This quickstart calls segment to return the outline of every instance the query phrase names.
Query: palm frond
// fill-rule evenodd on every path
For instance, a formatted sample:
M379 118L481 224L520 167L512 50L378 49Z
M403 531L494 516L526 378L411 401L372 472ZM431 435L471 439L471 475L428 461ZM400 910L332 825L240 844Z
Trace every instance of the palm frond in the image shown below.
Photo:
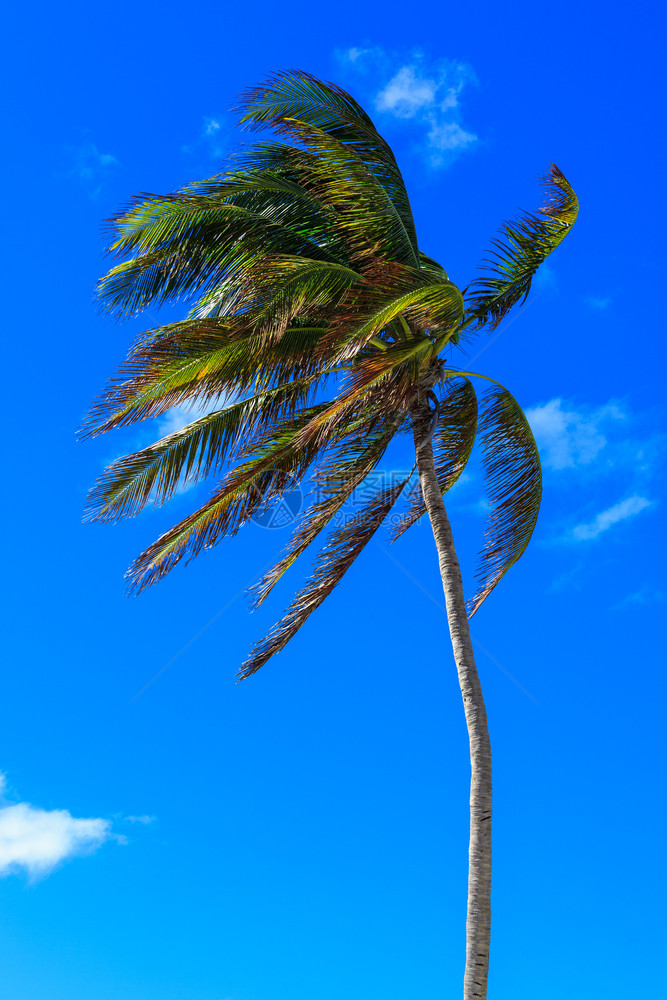
M326 404L319 404L303 411L279 427L272 427L263 440L253 442L253 451L248 460L229 472L219 487L204 505L162 535L137 558L127 573L131 590L137 593L163 578L187 555L188 561L223 538L233 536L253 515L263 511L267 505L276 500L289 485L303 476L316 456L315 448L295 446L297 432Z
M391 406L395 409L402 409L410 392L410 386L416 382L421 361L431 348L431 341L426 337L405 343L394 344L383 351L377 351L358 360L344 384L338 397L318 414L300 431L297 440L300 445L310 441L324 444L335 430L357 405L359 400L380 383L392 379L393 392L388 400L385 396L385 406Z
M247 447L254 434L265 433L271 425L286 418L293 418L297 410L303 409L312 393L312 380L304 379L293 381L231 404L199 418L138 452L119 458L106 469L88 496L86 519L108 521L137 515L149 502L158 507L167 502L182 482L193 483L220 469L230 454L242 444Z
M449 281L447 273L443 267L437 261L420 251L418 257L420 268L426 272L431 280Z
M252 650L250 657L243 665L239 673L240 680L258 671L272 656L283 648L332 591L372 537L388 514L408 481L407 478L394 486L379 490L367 505L344 526L333 533L328 544L319 555L314 572L305 588L301 590L281 621L274 628L268 636Z
M526 420L512 395L497 385L486 394L478 428L477 397L468 378L475 374L446 365L439 353L471 328L494 327L528 292L536 270L574 225L579 203L563 174L553 165L545 180L549 201L537 212L503 225L483 276L463 295L437 261L420 251L406 187L392 151L356 100L341 88L299 70L274 75L241 97L240 123L251 130L272 129L278 141L248 144L235 156L230 170L163 196L142 193L110 220L112 267L98 286L103 307L124 317L162 303L187 302L188 319L143 333L83 424L82 435L91 436L164 414L173 406L216 408L147 448L117 460L106 469L89 496L89 519L112 520L167 501L179 485L216 473L221 479L208 500L143 551L128 572L131 590L139 591L164 577L174 566L229 536L314 470L320 492L305 514L284 554L255 589L258 604L336 515L377 464L393 437L407 427L424 392L441 394L434 444L437 479L443 494L456 482L467 462L477 432L480 438L492 506L472 614L525 549L534 526L540 502L540 461ZM409 478L375 494L367 506L334 533L316 563L314 574L270 635L255 648L240 674L247 677L281 649L337 584L405 488ZM425 510L420 491L412 492L410 509L393 533L397 539Z
M327 460L317 467L314 478L315 487L320 499L306 511L283 556L252 589L254 607L259 606L284 574L341 509L356 490L377 465L395 434L403 415L394 413L388 420L384 411L371 406L361 419L354 422L354 433L350 436L344 436Z
M454 331L462 319L464 312L464 302L460 291L453 283L445 281L423 283L418 276L408 272L400 278L409 277L414 283L413 287L381 294L371 289L368 293L342 300L336 318L320 342L319 351L331 353L336 362L341 362L354 356L366 344L403 315L414 325L434 335L446 330Z
M257 259L268 253L285 253L323 260L338 260L327 249L326 229L324 220L308 234L283 211L276 211L275 198L272 212L268 212L266 202L252 210L234 202L234 195L227 192L220 197L178 193L167 196L143 195L110 221L116 237L108 250L117 257L124 258L101 279L98 288L99 298L107 310L123 315L133 315L149 306L209 293L230 277L242 276Z
M132 349L117 375L110 380L84 420L80 432L82 437L96 436L114 428L161 415L174 406L196 395L196 386L203 392L208 389L212 399L225 390L211 379L231 354L238 354L239 346L234 340L230 325L217 320L195 320L181 322L158 328L144 335Z
M493 330L515 304L526 299L534 276L538 268L568 234L576 220L578 209L577 197L562 172L553 163L543 181L548 200L539 210L540 214L525 213L512 222L504 223L500 230L500 238L492 241L493 250L485 265L486 275L472 283L467 293L467 317L477 330L486 324Z
M320 327L298 325L287 329L279 342L268 347L238 316L225 319L193 319L158 328L143 335L135 345L116 377L112 379L85 419L80 432L82 437L96 436L116 427L125 426L164 414L176 404L208 404L223 395L239 395L254 390L271 388L294 379L327 377L326 360L314 350L325 329Z
M326 131L298 118L292 117L276 121L273 127L278 134L288 135L302 143L313 156L302 163L301 170L301 183L320 204L336 209L331 221L335 230L340 232L345 244L350 250L354 261L361 262L374 253L385 259L395 260L407 265L418 266L418 257L399 211L374 173L359 157L353 148L343 143Z
M295 70L290 72L275 74L258 86L247 90L240 101L241 124L257 129L279 125L287 119L295 119L328 133L353 150L360 160L368 166L387 193L398 213L415 252L418 248L414 221L404 182L391 148L379 134L369 116L350 94L334 84L325 82L303 71Z
M269 344L281 337L291 320L298 316L317 317L325 306L334 308L350 288L363 284L364 279L357 271L337 263L304 259L298 256L272 255L266 257L253 270L253 284L255 290L269 289L270 293L265 301L255 309L252 316L253 328L256 333L264 333Z
M483 602L511 566L521 557L527 546L537 521L541 498L541 469L538 451L530 426L519 404L507 390L497 387L485 394L479 426L479 438L481 445L490 510L487 520L486 541L477 575L478 584L476 594L468 603L469 618L475 614Z
M464 470L472 451L477 431L478 406L476 393L470 381L466 378L449 377L446 382L443 395L439 402L439 416L433 440L433 447L438 484L443 495L455 484ZM412 495L411 508L397 524L392 532L391 541L395 541L427 512L421 488L418 483Z

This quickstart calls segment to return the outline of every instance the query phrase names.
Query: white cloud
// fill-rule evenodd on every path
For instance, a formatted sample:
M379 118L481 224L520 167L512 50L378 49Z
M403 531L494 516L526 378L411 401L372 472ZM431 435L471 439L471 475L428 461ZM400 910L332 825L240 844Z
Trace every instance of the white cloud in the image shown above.
M201 130L198 138L190 143L181 146L181 152L188 154L194 154L203 149L205 149L208 155L215 158L219 158L223 156L226 150L224 143L220 141L220 136L223 126L222 122L219 118L210 116L203 116Z
M370 95L377 111L418 127L426 134L425 143L433 166L442 166L477 141L478 136L462 127L459 97L464 87L475 80L475 75L470 66L446 60L428 61L421 52L414 53L407 59L377 47L364 49L356 47L337 54L344 65L358 73L373 74L373 88L377 86L377 79L389 79Z
M428 134L429 142L434 149L442 151L447 150L461 150L477 140L477 136L472 133L464 131L458 123L452 122L440 124L434 122Z
M644 605L663 602L667 599L667 595L662 591L648 586L644 586L637 591L629 594L614 607L619 608L634 605Z
M124 817L126 821L132 823L137 823L141 824L146 825L150 824L156 821L156 817L151 815L143 815L135 816L132 815Z
M78 819L63 809L47 810L37 808L26 802L0 806L0 877L23 870L33 879L48 874L60 863L72 857L93 851L112 837L110 821L100 818ZM0 775L0 795L5 791L5 777Z
M95 198L101 191L103 182L108 175L110 170L119 165L116 157L110 153L101 151L96 144L88 138L76 147L66 147L65 154L69 164L59 176L79 181L87 191L90 198Z
M600 296L589 296L585 298L586 305L595 310L602 311L608 309L612 301L610 297Z
M593 410L584 408L578 410L571 406L566 408L559 397L546 403L525 410L526 416L535 436L544 467L559 470L588 464L594 461L607 444L607 438L601 427L613 421L623 420L625 415L618 405L612 402Z
M594 539L614 525L638 514L652 505L651 501L644 497L634 495L599 513L591 522L577 525L572 532L573 538L578 541Z
M198 418L202 414L194 413L184 406L177 406L172 408L156 420L156 430L160 438L165 437L180 430L188 424Z
M172 408L156 420L156 429L160 438L180 430L190 423L223 407L226 401L224 395L205 402L198 403L193 406L179 405Z
M76 163L73 171L84 181L90 181L99 175L99 171L118 164L116 157L109 153L102 153L93 142L88 141L81 144L75 152Z
M377 96L375 102L377 107L382 111L387 111L401 118L412 118L421 110L432 107L435 103L435 99L438 86L435 81L418 77L413 66L403 66Z
M225 406L228 401L226 396L222 395L209 401L197 403L193 406L179 405L173 407L161 416L156 418L153 424L155 433L151 435L150 444L182 429L189 424ZM175 491L176 495L183 495L198 483L195 477L182 480ZM149 446L143 434L137 442L136 447L143 448Z
M552 290L557 287L558 281L555 270L544 262L539 268L533 279L532 288L536 291L540 293L544 292L548 290Z
M356 62L359 58L364 56L370 50L362 49L357 47L353 47L347 51L346 55L350 62Z

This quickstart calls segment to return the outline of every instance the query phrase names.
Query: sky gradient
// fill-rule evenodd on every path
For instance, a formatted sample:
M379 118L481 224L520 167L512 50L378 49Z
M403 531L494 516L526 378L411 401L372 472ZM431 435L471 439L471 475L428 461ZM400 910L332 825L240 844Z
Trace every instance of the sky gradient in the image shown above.
M98 313L93 286L105 269L103 220L135 192L165 192L219 171L241 139L229 110L240 91L275 69L302 68L343 85L363 103L396 152L413 205L421 247L466 286L501 221L540 203L538 176L555 160L580 196L578 225L543 268L523 309L469 347L470 363L508 386L528 412L544 461L544 501L532 544L471 623L488 708L495 763L493 930L489 1000L622 1000L659 995L663 976L654 954L664 937L664 854L663 629L667 592L662 571L665 419L663 320L652 304L665 267L657 185L664 86L658 70L659 7L641 2L617 17L607 4L422 6L353 5L225 6L195 1L192 5L37 6L7 15L5 171L7 237L1 247L6 294L4 551L4 708L0 750L0 976L4 1000L394 1000L459 996L463 965L466 881L468 748L432 537L421 522L392 547L381 531L330 598L282 653L249 681L235 685L235 671L299 588L310 562L290 571L261 610L250 614L244 591L288 541L289 529L252 525L136 599L125 598L123 572L138 552L196 504L199 490L184 490L165 508L115 526L81 524L86 492L105 464L183 423L182 412L84 444L74 434L88 406L152 315L120 324ZM447 503L469 588L483 529L484 500L475 461ZM383 464L387 471L411 468L407 441L397 443Z

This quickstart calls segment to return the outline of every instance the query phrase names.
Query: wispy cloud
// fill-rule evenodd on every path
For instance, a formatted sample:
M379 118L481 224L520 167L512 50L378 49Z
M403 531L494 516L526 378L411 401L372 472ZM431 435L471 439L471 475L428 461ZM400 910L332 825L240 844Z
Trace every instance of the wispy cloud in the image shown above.
M587 296L584 300L587 305L592 309L598 311L604 311L608 309L612 302L611 297L605 296Z
M108 466L131 453L143 450L194 422L202 417L222 408L231 402L231 398L223 394L206 401L200 401L193 404L176 405L160 416L131 428L131 435L118 440L118 450L108 452L104 459L104 464ZM194 477L181 480L174 492L175 497L185 494L199 483Z
M554 470L561 470L592 463L606 446L608 441L605 430L610 423L622 421L627 417L620 406L612 401L598 408L576 407L571 404L564 404L562 398L555 398L546 403L525 409L526 415L535 436L544 466Z
M629 594L614 606L616 608L624 608L630 606L641 606L664 602L667 598L665 592L650 586L644 586L638 590Z
M189 424L225 406L228 402L227 396L222 395L205 402L197 402L193 405L178 405L171 408L164 414L151 422L150 430L144 426L135 443L135 448L144 448L160 439L181 430ZM182 495L198 484L195 477L182 479L175 491L176 496ZM146 437L149 431L151 440Z
M98 196L106 179L112 169L118 166L118 160L112 153L102 151L91 139L86 139L77 146L65 148L65 158L68 164L60 175L77 181L85 188L90 199Z
M555 270L546 263L543 263L539 268L533 279L532 288L539 293L556 289L558 285L558 279Z
M560 524L552 523L542 537L542 544L568 545L594 540L615 526L655 505L649 498L655 494L655 480L661 476L664 463L665 435L655 428L660 419L652 409L642 413L633 412L627 404L613 399L600 406L581 405L558 397L525 410L538 445L546 480L545 501L557 491L565 491L565 498L561 495L560 508L563 514ZM618 482L623 483L625 498L612 503L618 496Z
M619 523L635 516L644 510L652 506L652 502L645 497L634 495L599 513L592 521L575 526L572 531L573 540L579 541L592 540Z
M204 121L203 135L207 137L216 136L222 126L219 121L213 118L205 118Z
M462 126L460 96L465 87L476 82L475 73L469 65L449 60L429 60L422 51L402 56L378 47L364 48L356 47L337 53L339 61L370 90L369 99L380 116L391 117L411 127L421 135L419 143L420 151L426 148L431 165L438 167L446 165L462 152L478 142L478 136Z
M226 397L220 396L205 402L197 402L193 405L180 405L173 407L155 421L156 434L161 438L180 430L189 424L223 407L226 402Z
M557 575L547 587L547 593L552 594L558 594L580 589L581 584L580 580L582 569L586 564L580 560L566 571Z
M150 824L156 821L156 817L152 815L139 815L137 816L131 815L125 817L125 821L132 823L136 823L144 825Z
M182 152L190 155L204 152L207 156L218 159L226 154L227 148L222 139L223 131L223 122L221 116L203 116L198 135L195 139L181 147Z
M75 856L92 852L113 837L110 821L102 818L75 819L66 809L45 810L37 808L26 802L0 806L0 877L23 871L32 879L45 876L61 863ZM5 776L0 774L0 798L4 798Z
M374 101L378 110L390 112L400 118L411 118L434 105L438 88L437 83L433 80L419 77L414 66L408 65L402 67L379 93Z

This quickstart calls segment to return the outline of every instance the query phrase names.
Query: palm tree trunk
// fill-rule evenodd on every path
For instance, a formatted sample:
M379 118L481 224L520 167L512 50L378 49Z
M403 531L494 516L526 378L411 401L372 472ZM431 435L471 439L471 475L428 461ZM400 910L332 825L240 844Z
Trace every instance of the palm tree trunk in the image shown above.
M469 863L466 937L466 961L464 981L464 1000L485 1000L487 993L488 964L490 939L490 899L492 852L491 828L492 812L492 765L490 741L483 695L473 653L464 598L461 574L450 525L437 479L429 430L429 411L419 407L412 416L419 477L436 544L446 604L448 623L463 701L469 738L471 769Z

